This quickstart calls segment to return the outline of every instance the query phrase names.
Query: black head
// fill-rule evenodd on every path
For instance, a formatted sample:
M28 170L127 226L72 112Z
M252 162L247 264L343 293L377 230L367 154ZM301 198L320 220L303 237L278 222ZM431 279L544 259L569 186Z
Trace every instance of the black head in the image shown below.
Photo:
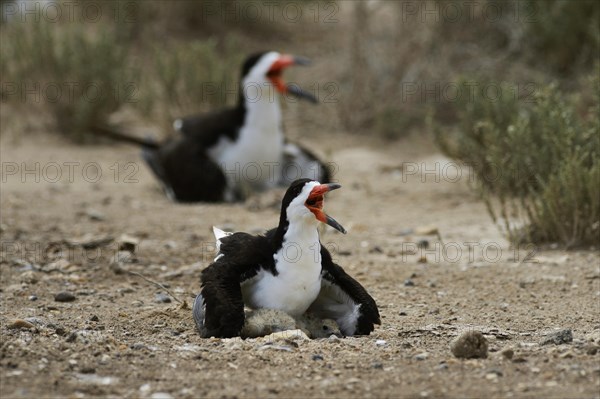
M248 56L242 65L241 74L241 79L243 79L256 64L261 57L268 53L268 51L261 51Z
M280 228L286 228L291 223L299 223L315 221L319 221L328 224L343 233L347 232L339 223L329 216L323 211L324 201L324 195L328 192L340 188L340 184L322 184L317 181L309 179L298 179L292 183L286 192L282 201L282 206L280 218Z
M307 65L311 62L305 58L283 54L273 51L261 51L253 54L246 58L242 66L240 81L241 79L242 90L240 94L240 100L243 100L244 87L250 83L254 86L266 83L272 84L279 93L284 94L289 94L296 97L306 99L316 104L317 100L312 94L306 92L296 85L287 85L284 81L282 76L285 69L293 65Z

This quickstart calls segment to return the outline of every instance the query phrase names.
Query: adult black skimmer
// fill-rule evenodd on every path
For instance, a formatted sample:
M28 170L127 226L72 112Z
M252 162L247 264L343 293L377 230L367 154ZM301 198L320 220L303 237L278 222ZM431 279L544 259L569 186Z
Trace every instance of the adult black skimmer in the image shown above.
M374 324L381 324L376 303L362 286L333 261L329 252L319 241L318 223L323 222L345 234L345 229L323 211L324 194L341 186L337 184L324 184L308 179L299 179L291 184L283 198L279 226L270 230L264 235L255 236L245 233L229 234L214 228L218 253L213 263L202 271L202 289L194 304L193 315L203 337L230 337L239 335L244 323L244 306L254 309L266 308L282 310L291 316L296 317L308 312L321 319L332 319L336 321L343 335L367 335L374 330Z
M183 135L157 149L146 148L144 158L172 198L184 202L206 201L211 202L243 200L252 192L283 185L287 186L291 182L288 176L320 179L327 183L330 179L329 168L311 153L297 144L286 142L282 129L282 119L279 99L275 92L291 95L317 103L316 97L295 85L286 85L282 78L283 70L292 65L306 65L310 62L305 58L286 55L272 51L255 54L247 58L242 67L239 99L236 106L200 116L191 116L175 120L173 127Z
M231 202L244 200L250 193L278 186L286 187L296 178L309 178L328 183L331 179L330 168L307 149L298 144L287 141L283 135L281 109L277 92L290 95L316 103L317 98L295 85L286 85L282 78L283 70L292 65L308 65L308 59L269 51L255 54L247 58L242 67L239 98L237 105L200 116L191 116L175 120L174 128L182 134L163 143L136 138L105 127L96 127L97 131L105 136L143 146L144 159L161 183L168 197L179 202Z

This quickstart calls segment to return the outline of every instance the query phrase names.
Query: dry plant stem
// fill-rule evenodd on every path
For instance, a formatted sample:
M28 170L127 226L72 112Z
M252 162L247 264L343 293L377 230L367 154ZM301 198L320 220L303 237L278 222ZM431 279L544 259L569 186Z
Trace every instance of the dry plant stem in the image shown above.
M187 304L186 302L181 300L163 285L146 277L140 273L132 271L125 271L130 274L137 276L150 283L162 289L167 292L170 296L182 305L182 308L187 308Z

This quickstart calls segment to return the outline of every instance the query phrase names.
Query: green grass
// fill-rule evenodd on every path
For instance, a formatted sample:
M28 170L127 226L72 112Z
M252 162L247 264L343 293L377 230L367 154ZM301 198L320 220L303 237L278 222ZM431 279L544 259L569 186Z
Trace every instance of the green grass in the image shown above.
M476 90L475 97L452 104L459 116L460 124L455 134L447 134L448 129L434 124L434 132L440 148L449 156L464 162L473 168L480 190L495 221L501 218L512 242L558 243L568 248L597 244L600 237L600 118L598 111L600 104L600 85L597 77L589 82L595 96L588 109L582 110L578 96L566 95L554 85L539 87L529 103L517 96L509 95L498 101L491 101ZM502 93L517 93L517 88L503 82Z

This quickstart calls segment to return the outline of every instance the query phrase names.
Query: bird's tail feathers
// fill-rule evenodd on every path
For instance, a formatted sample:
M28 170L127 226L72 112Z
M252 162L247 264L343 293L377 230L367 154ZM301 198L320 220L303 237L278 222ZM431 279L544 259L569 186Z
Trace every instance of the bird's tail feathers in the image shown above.
M221 239L225 237L229 236L234 233L224 231L220 229L215 226L213 226L213 231L216 241L216 245L217 253L220 251Z
M126 134L119 131L112 127L108 126L102 126L98 125L93 127L92 131L100 136L105 137L111 138L111 139L141 146L147 149L158 149L161 145L151 138L141 138Z

